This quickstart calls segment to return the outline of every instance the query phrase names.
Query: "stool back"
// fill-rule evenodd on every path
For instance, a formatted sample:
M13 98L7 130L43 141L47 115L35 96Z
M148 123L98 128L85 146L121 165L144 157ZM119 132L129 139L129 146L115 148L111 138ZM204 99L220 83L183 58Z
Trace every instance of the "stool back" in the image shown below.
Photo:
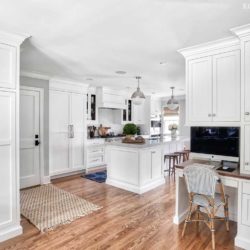
M193 164L184 168L184 174L187 186L188 192L190 193L194 193L198 194L211 196L214 197L215 193L216 185L219 179L220 179L218 173L217 175L216 171L211 168L213 166L208 166L200 164Z

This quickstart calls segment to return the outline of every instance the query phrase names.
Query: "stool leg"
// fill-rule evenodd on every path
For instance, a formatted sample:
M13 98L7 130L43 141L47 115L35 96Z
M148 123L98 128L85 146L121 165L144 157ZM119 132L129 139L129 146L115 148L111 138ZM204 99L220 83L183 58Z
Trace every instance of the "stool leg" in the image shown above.
M169 159L169 176L170 178L171 170L171 156Z
M173 161L173 167L174 179L175 181L175 167L176 161L178 161L178 158L174 158ZM179 162L177 162L177 163L178 163Z

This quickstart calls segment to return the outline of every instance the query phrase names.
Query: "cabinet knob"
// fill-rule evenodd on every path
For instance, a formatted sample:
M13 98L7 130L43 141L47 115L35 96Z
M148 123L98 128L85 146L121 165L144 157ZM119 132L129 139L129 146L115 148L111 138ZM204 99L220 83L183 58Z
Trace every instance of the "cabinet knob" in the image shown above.
M217 115L215 114L211 115L214 117Z
M249 163L250 162L245 162L245 166L246 164L248 167Z
M245 115L250 115L250 112L245 112Z
M213 115L209 114L208 113L208 117L211 117Z

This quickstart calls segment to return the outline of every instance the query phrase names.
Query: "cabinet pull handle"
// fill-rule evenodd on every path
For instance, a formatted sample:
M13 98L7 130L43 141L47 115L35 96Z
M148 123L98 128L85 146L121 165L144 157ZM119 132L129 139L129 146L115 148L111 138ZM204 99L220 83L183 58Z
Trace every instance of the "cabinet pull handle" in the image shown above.
M74 125L68 125L68 128L69 138L74 138Z
M245 115L250 115L250 112L245 112Z

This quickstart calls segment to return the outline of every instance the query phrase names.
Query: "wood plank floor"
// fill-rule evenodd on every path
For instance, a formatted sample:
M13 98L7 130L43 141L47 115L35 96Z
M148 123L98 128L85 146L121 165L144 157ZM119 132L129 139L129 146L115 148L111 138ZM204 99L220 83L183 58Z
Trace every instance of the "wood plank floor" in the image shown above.
M138 195L115 188L104 184L100 184L77 176L77 177L62 180L53 183L58 187L84 198L103 207L101 210L77 220L70 224L61 226L52 231L42 234L24 218L22 220L22 225L24 229L24 234L0 244L0 249L34 249L38 250L61 249L127 249L150 249L154 250L169 249L175 249L182 250L193 249L198 250L211 249L210 234L206 226L201 226L201 231L197 236L195 232L195 225L188 225L185 238L181 238L182 225L178 226L172 223L175 204L175 186L173 181L166 179L166 184L143 195ZM236 234L236 223L230 221L230 233L226 232L223 221L216 224L216 249L240 249L234 247L234 238Z

